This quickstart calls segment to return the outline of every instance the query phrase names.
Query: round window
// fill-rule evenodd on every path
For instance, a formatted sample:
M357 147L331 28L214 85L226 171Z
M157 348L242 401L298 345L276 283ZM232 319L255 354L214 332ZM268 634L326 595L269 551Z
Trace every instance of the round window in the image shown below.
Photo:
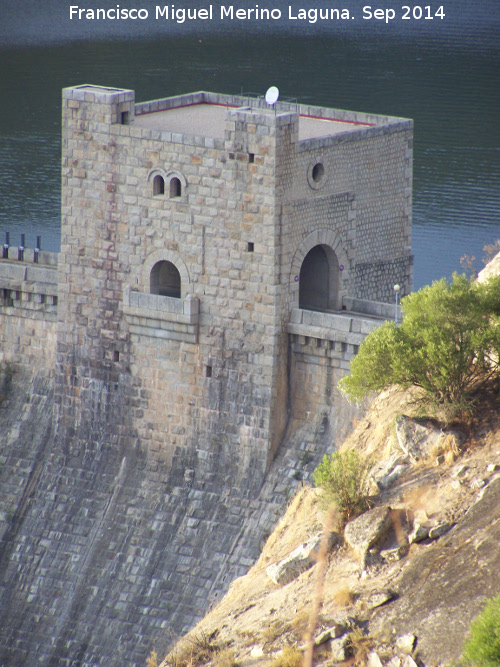
M325 170L324 169L324 165L321 163L316 163L313 168L312 171L312 177L313 181L317 183L321 180L324 175Z
M316 189L320 189L326 182L326 173L324 164L320 161L316 161L309 164L307 176L308 182L311 188Z

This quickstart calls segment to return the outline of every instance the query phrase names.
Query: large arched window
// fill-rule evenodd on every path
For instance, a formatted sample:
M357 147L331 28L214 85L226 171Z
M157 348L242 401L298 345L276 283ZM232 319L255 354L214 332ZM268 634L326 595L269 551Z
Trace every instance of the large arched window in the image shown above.
M181 279L179 271L173 263L169 261L158 261L153 267L150 274L150 293L177 298L181 298Z
M339 267L337 258L333 250L329 246L321 244L314 247L308 252L301 265L299 283L299 307L310 310L329 311L337 309L339 274Z

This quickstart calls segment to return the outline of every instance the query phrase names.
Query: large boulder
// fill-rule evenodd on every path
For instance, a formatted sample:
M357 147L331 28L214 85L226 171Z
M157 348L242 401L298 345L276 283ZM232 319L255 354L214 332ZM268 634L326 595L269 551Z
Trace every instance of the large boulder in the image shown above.
M406 472L411 466L409 457L396 451L387 459L377 465L372 469L370 474L371 478L379 490L386 490Z
M344 538L347 544L365 561L368 551L377 545L383 542L393 527L393 514L390 506L380 506L368 511L346 524L344 534Z
M301 544L283 559L266 567L266 572L269 577L275 584L284 585L294 580L302 573L314 565L317 561L319 550L323 533L319 532L307 541ZM339 535L331 532L328 546L330 550L339 540Z
M413 461L417 461L423 458L427 458L433 450L437 448L438 443L443 434L442 430L430 425L404 415L399 415L395 421L395 430L398 443L403 452Z

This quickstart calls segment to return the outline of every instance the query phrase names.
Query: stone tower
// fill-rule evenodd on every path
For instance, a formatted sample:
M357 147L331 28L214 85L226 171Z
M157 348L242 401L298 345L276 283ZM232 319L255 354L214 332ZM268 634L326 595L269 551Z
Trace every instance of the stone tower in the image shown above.
M59 267L59 371L75 397L69 408L73 416L100 379L118 383L127 374L139 385L125 411L133 430L153 458L163 461L187 456L196 465L224 465L228 478L258 485L283 436L294 398L290 386L290 328L302 311L329 314L363 310L369 301L392 302L394 283L400 283L403 295L411 290L412 266L410 251L411 219L412 121L294 104L267 106L263 101L202 92L135 105L133 91L85 85L63 91L63 153L62 240ZM120 437L131 437L126 428Z

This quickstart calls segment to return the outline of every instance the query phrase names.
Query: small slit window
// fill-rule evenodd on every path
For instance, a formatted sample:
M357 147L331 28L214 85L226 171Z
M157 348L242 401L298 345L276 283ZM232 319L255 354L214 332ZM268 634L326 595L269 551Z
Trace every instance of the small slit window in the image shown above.
M160 175L156 175L153 180L153 195L155 196L159 195L163 195L165 191L165 183L163 177Z
M170 191L169 195L171 199L172 198L180 197L182 193L182 188L180 179L176 177L173 177L170 181Z

